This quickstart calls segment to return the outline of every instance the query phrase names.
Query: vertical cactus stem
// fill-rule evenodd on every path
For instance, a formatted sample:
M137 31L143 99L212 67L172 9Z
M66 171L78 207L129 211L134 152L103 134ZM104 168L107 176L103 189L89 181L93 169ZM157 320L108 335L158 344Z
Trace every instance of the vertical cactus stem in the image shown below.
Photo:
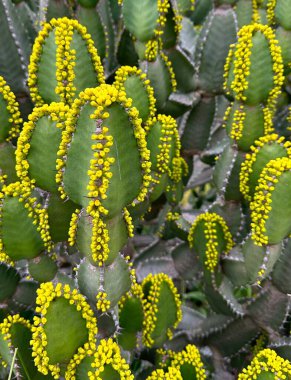
M267 348L259 352L252 361L250 365L241 372L238 376L238 380L259 379L263 379L262 375L267 374L273 374L274 379L286 379L290 377L291 373L291 363L287 360L285 360L279 356L276 352L272 350Z
M218 244L217 225L221 227L223 232L223 236L226 244L225 245L224 253L228 254L234 244L232 237L227 225L223 218L219 215L214 213L207 212L200 215L196 218L189 231L188 239L190 247L193 247L195 243L195 231L198 225L202 222L204 222L204 233L206 240L206 247L205 254L206 260L204 264L207 270L214 272L218 264L219 258L219 253L217 249Z
M75 289L72 292L68 284L63 285L59 283L55 286L50 282L46 283L42 283L37 291L36 308L36 312L41 316L34 316L34 325L32 328L33 333L31 342L32 348L32 354L36 366L40 372L46 375L50 372L55 379L60 378L60 368L59 364L49 364L50 359L47 352L46 347L48 343L44 327L47 321L46 315L50 306L53 301L59 298L63 298L69 301L70 305L74 305L77 311L81 313L82 317L86 322L86 327L88 331L88 338L84 346L79 348L77 353L73 358L78 364L79 356L86 349L96 350L96 336L98 331L97 326L97 322L92 310L86 301L84 296L78 293Z
M252 6L253 10L252 21L254 23L260 23L260 15L259 11L258 2L257 0L252 0Z
M227 95L230 95L230 92L228 88L228 80L230 69L234 58L234 54L236 43L235 45L234 43L229 46L229 51L225 62L224 69L224 75L223 73L224 78L224 82L223 87ZM227 109L224 117L226 117L227 113L230 112L231 108L231 104Z
M4 185L0 194L0 222L2 218L2 211L4 199L6 197L17 197L20 203L22 203L28 212L28 217L33 218L33 224L37 226L37 230L39 233L44 245L48 252L52 252L51 251L53 247L53 243L50 236L47 210L42 207L38 202L37 204L37 198L31 196L32 191L34 187L32 183L27 182L19 183L21 182L16 182L6 186ZM1 235L0 238L1 255L3 255L3 260L6 256L5 249Z
M256 245L261 246L266 245L270 242L268 236L266 233L266 223L272 208L271 204L272 202L272 194L276 187L276 185L283 174L291 171L291 159L287 157L283 157L271 161L267 164L261 173L253 200L250 205L252 223L251 221L252 237Z
M285 139L282 135L280 138L277 134L273 133L272 134L264 136L257 140L255 142L251 147L251 152L246 154L246 158L244 162L243 162L241 166L240 177L240 190L246 200L251 201L252 199L250 188L250 176L253 171L253 166L255 163L258 155L261 149L268 144L269 145L275 144L282 147L286 150L286 156L291 157L291 144L289 141L285 141Z
M235 52L230 54L226 62L226 70L229 71L232 54L234 59L234 79L231 84L231 88L234 92L237 100L246 101L245 91L248 87L248 81L247 79L250 73L252 40L253 34L260 31L268 41L273 64L273 87L269 94L268 93L267 105L270 109L274 108L277 98L281 92L281 88L284 82L283 63L280 47L273 31L271 28L265 25L257 24L243 26L238 33L238 41L235 47Z
M126 223L128 234L129 237L132 238L134 237L134 226L132 220L132 218L127 208L124 208L123 211L123 217Z
M155 330L157 322L158 305L162 284L165 283L167 284L174 298L176 306L176 319L172 327L167 329L167 335L170 340L172 337L172 329L176 329L182 319L181 301L177 290L172 280L167 274L161 273L154 275L150 273L142 282L142 288L148 287L148 293L142 300L144 311L143 334L143 342L146 347L152 347L155 342L152 335Z
M64 125L69 107L63 103L57 103L53 102L49 105L45 104L38 108L34 108L33 112L29 116L29 120L23 124L24 126L18 139L16 153L16 171L17 175L22 181L26 182L30 181L28 156L30 148L30 141L31 139L38 120L45 116L51 117L51 120L56 122L56 127L63 131Z
M149 79L147 79L146 74L142 72L142 70L134 66L133 67L127 66L122 66L116 71L115 78L114 86L120 91L121 90L126 92L125 85L126 79L132 76L136 76L140 78L143 83L144 87L146 90L148 95L149 105L149 114L148 118L154 117L154 116L156 112L156 100L154 96L154 91L150 83Z
M88 372L88 376L90 380L98 380L102 378L102 374L107 367L112 367L112 369L118 373L123 380L133 380L134 378L130 370L129 366L121 355L119 347L110 337L108 340L102 339L99 344L97 350L94 355L94 362L91 364L92 370Z
M99 84L105 83L103 67L99 56L90 35L87 33L87 29L76 20L72 20L65 17L58 19L53 19L48 23L44 24L43 28L36 39L33 48L28 69L29 76L28 83L32 99L37 106L39 106L45 103L39 91L38 80L38 72L42 54L42 50L46 40L53 31L55 31L56 57L56 76L57 84L55 91L59 96L61 101L71 104L74 98L76 92L75 81L75 73L74 68L75 64L76 52L71 46L74 32L78 33L86 43L88 53L89 53Z
M19 105L16 99L15 94L11 90L2 76L0 76L0 104L3 100L8 114L8 119L3 121L0 115L1 125L1 129L4 130L0 132L0 140L3 133L3 138L9 141L14 138L18 137L20 129L20 125L22 124L22 120L19 108ZM1 114L6 116L4 110L1 110Z
M197 347L192 344L188 344L185 349L180 352L169 351L168 353L171 360L170 365L175 368L181 371L181 369L184 365L193 367L195 370L196 380L206 380L206 372L204 368L200 353Z
M160 55L166 66L169 72L171 81L172 88L172 92L176 92L177 88L177 83L176 78L171 61L170 60L167 55L163 52L160 52Z
M289 107L289 113L287 119L288 125L287 129L290 130L291 130L291 107Z

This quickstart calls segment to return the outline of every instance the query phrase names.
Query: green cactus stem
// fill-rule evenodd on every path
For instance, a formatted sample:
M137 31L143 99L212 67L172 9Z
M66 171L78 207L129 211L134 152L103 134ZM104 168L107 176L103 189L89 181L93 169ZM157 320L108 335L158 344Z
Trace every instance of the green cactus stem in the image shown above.
M143 339L144 345L148 347L159 346L166 340L172 338L172 329L176 328L180 322L182 317L181 304L180 298L176 289L171 279L166 274L160 273L155 275L150 274L143 280L142 285L144 295L143 302L144 312L143 335Z
M67 119L66 128L63 132L58 155L56 180L58 184L62 199L68 197L78 204L82 204L92 219L93 226L91 248L93 260L101 265L107 259L109 251L108 243L110 239L105 218L110 219L121 213L124 208L130 204L134 205L138 202L142 202L146 197L150 183L150 153L147 149L145 135L136 108L131 108L132 101L126 98L124 91L118 91L114 86L103 85L95 89L86 89L74 103ZM130 224L130 216L125 211L125 218ZM116 198L116 188L120 189ZM83 154L79 155L82 148ZM77 220L76 214L73 220ZM75 174L77 169L78 178ZM131 225L128 230L132 231ZM73 241L74 236L70 236Z
M87 347L83 350L79 350L79 353L75 355L74 356L70 361L67 367L65 374L65 380L73 380L71 379L80 380L90 380L88 376L88 372L93 369L92 368L91 366L94 360L94 356L95 350L93 350L89 347Z
M235 45L231 47L225 66L225 76L226 80L225 85L228 90L228 93L232 92L237 100L244 102L249 105L255 105L261 103L266 104L270 109L274 108L276 100L281 91L281 87L284 81L283 68L283 62L280 47L271 28L265 25L257 24L243 26L238 33L238 41Z
M246 155L246 160L241 164L240 179L240 190L246 200L250 201L253 199L260 175L266 164L273 159L284 157L291 157L291 143L285 140L283 136L280 137L274 133L269 135L262 137L256 141L250 148L251 152Z
M249 151L251 145L262 136L269 134L273 132L272 113L268 107L262 107L261 105L253 106L249 106L240 102L234 101L226 112L224 117L226 130L231 139L235 141L239 149L243 151Z
M284 379L288 380L291 379L291 365L289 361L282 358L276 354L276 352L270 349L264 349L257 354L254 358L249 366L242 371L238 376L238 380L247 380L251 378L257 380L277 380Z
M215 213L206 212L198 216L192 225L189 231L188 239L190 246L195 248L197 252L199 252L202 264L207 271L214 272L217 268L219 261L219 257L222 253L227 254L234 244L231 234L223 218Z
M44 190L56 193L58 192L58 187L55 180L56 164L58 148L61 141L62 130L64 129L64 125L69 107L62 103L55 103L53 102L49 105L46 104L38 108L35 108L29 117L29 121L24 123L24 127L20 135L17 143L16 158L16 168L18 177L23 181L33 180L36 185Z
M69 105L79 93L88 87L94 87L104 83L104 75L102 65L96 49L92 40L85 27L80 25L77 20L71 20L65 17L60 19L53 19L48 23L44 24L43 28L36 39L34 44L29 66L29 74L28 83L32 99L37 107L47 103L61 101Z
M33 334L31 343L35 364L39 371L45 375L51 373L55 379L60 378L63 366L71 360L73 356L76 361L78 360L78 355L82 354L83 350L89 347L94 351L96 347L97 322L90 307L86 301L84 296L80 294L75 290L71 291L69 285L63 285L59 283L55 286L50 282L41 284L39 289L37 290L36 311L39 315L34 317L34 321Z
M119 308L119 317L120 333L118 337L118 342L122 347L124 349L129 351L137 347L138 343L138 339L137 334L142 331L144 317L144 313L142 300L144 295L143 294L142 286L134 280L132 285L129 291L120 299L118 304Z
M283 157L270 161L265 167L261 173L253 200L250 205L252 222L251 223L252 230L253 232L252 237L256 245L274 244L278 243L290 234L291 230L290 221L288 218L289 212L291 205L290 200L285 190L291 187L291 158Z
M268 21L271 25L276 23L282 26L283 28L287 30L291 30L291 23L289 15L290 15L291 10L291 6L289 1L287 0L268 0L267 5L267 15Z
M32 184L16 182L2 188L0 195L0 218L1 222L0 231L0 257L1 261L7 261L12 264L14 260L28 259L33 258L39 255L42 250L46 249L51 252L52 247L52 243L49 231L48 218L46 210L37 202L37 198L31 195L33 189Z
M15 292L18 284L20 280L20 275L18 271L14 268L4 263L0 263L0 302L2 302L11 297Z
M29 260L28 265L29 274L31 275L33 279L39 282L47 282L52 280L55 276L57 272L58 267L56 262L50 257L46 255L43 254L31 260Z
M14 138L18 137L20 129L20 125L22 124L22 120L21 115L19 109L19 105L14 94L11 90L2 76L0 76L0 126L1 124L0 133L0 143L5 141L9 141Z
M154 117L156 110L155 104L156 102L154 95L154 89L150 86L150 82L147 78L146 74L136 67L122 66L116 71L115 78L114 86L119 90L125 91L127 97L132 99L132 106L137 108L139 111L139 116L145 124L149 118Z

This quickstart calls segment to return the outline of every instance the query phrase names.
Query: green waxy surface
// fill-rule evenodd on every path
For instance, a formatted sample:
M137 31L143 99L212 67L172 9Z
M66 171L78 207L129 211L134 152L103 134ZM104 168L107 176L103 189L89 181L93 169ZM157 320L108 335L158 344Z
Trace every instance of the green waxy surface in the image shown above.
M291 232L290 213L291 215L291 199L289 195L289 191L291 190L291 171L285 172L279 177L271 196L271 210L268 214L268 218L266 222L266 235L268 236L268 240L270 244L274 244L278 243L283 239L288 236Z
M8 266L4 263L0 263L0 300L1 302L10 297L13 295L20 280L20 276L18 272L12 267Z
M250 192L251 196L254 196L256 187L258 183L259 178L264 168L268 162L274 159L287 156L287 152L285 148L279 144L274 142L274 143L265 144L264 146L260 148L256 156L256 160L252 166L252 171L249 176L249 181L248 186L249 184Z
M93 370L92 369L91 364L93 363L94 359L94 357L87 357L89 356L85 357L77 367L76 372L76 380L89 380L88 372Z
M185 127L181 139L182 149L188 153L192 154L201 151L206 148L210 135L210 131L214 120L216 104L215 98L211 97L204 97L197 105L193 107L186 119Z
M7 183L11 183L17 181L17 178L15 168L15 149L12 144L8 143L4 143L0 144L0 170L3 172L1 173L7 175L7 179L6 181Z
M208 92L221 93L223 86L223 80L224 66L229 50L229 45L235 42L237 33L236 28L236 22L235 15L232 9L226 9L218 8L211 13L204 24L200 36L197 41L196 58L199 65L199 84L202 89Z
M157 20L159 16L158 11L158 0L147 0L146 7L144 1L145 0L124 0L123 3L122 12L126 28L139 40L144 43L154 37L154 32L157 25Z
M235 10L237 16L237 20L239 28L239 29L244 25L251 24L252 20L253 12L253 5L252 0L239 0L236 5Z
M136 335L138 331L142 331L143 315L144 317L142 304L140 299L136 297L130 297L125 300L122 308L119 314L119 322L121 329L121 333L118 338L119 344L126 350L130 350L135 348L137 339Z
M291 11L291 5L289 0L276 0L276 5L274 10L275 18L278 24L282 26L283 28L287 30L291 30L291 21L290 17Z
M127 264L121 256L117 256L115 260L111 265L106 267L103 276L102 269L95 267L86 259L82 261L78 270L78 283L80 290L91 302L96 303L96 296L100 290L99 291L100 282L100 278L104 277L104 285L103 283L104 290L107 294L107 298L111 303L111 307L114 307L122 296L129 290L131 284L130 279L129 269Z
M85 207L88 205L89 199L86 197L88 193L87 186L89 182L89 178L87 174L90 166L90 161L93 157L93 153L91 147L94 141L90 138L96 129L96 124L95 120L90 119L90 114L94 111L93 107L86 103L83 107L77 122L75 132L67 156L66 166L64 174L64 184L65 190L69 197L72 201Z
M0 334L0 351L1 359L3 359L7 364L12 362L12 355L8 346L8 343L4 338L2 334Z
M269 43L265 36L260 32L255 32L252 39L252 44L250 60L250 73L246 79L248 84L248 88L244 91L243 95L246 96L246 103L250 105L255 105L266 101L274 85L273 80L274 73L273 72L273 63L270 51Z
M105 208L109 211L109 215L113 215L120 211L124 207L131 203L138 195L142 182L142 177L139 152L137 142L134 136L133 127L125 110L118 104L114 104L107 108L110 115L106 120L105 124L109 128L109 132L113 137L113 145L110 150L109 156L115 158L115 163L110 166L110 170L112 173L112 177L106 194L107 198L103 203Z
M158 298L157 307L158 312L155 314L156 318L155 327L152 333L151 332L151 337L154 341L154 346L160 346L168 339L167 334L167 330L173 326L177 319L177 307L174 295L166 282L162 282L160 286L160 290ZM146 284L145 287L150 286L150 284Z
M38 65L37 80L37 85L39 93L42 98L44 102L48 104L54 101L57 102L60 100L60 96L55 93L55 89L57 85L56 72L56 53L57 47L55 41L55 31L51 31L47 37L44 41L40 58Z
M127 97L132 99L133 103L132 104L133 107L136 107L139 112L139 117L145 122L149 116L149 99L147 91L145 85L144 85L142 80L137 76L132 75L132 76L127 77L127 78L124 84L125 89Z
M68 241L68 234L72 213L77 209L77 205L69 200L65 201L59 198L57 195L51 194L49 200L47 210L49 218L50 232L53 241L55 242Z
M260 373L256 378L258 380L275 380L275 374L267 371L264 371Z
M54 193L58 192L58 187L55 180L56 170L56 162L59 145L61 141L61 129L56 127L56 122L46 115L37 120L30 141L30 147L27 158L29 165L29 177L36 180L36 185L43 189Z
M154 88L154 93L157 103L156 102L158 111L161 111L165 105L168 98L172 91L172 86L169 72L168 68L163 60L159 54L154 62L147 62L145 66L146 70L145 70L153 88Z
M74 70L75 77L73 83L76 88L75 97L77 97L79 93L87 88L96 87L102 83L98 83L97 73L95 69L91 58L91 54L89 54L88 48L86 43L82 36L77 32L75 30L71 43L70 48L75 50L76 54Z
M241 111L245 115L244 119L243 124L242 136L236 140L239 149L248 152L252 144L259 138L264 135L264 114L263 110L261 106L250 106L244 105ZM241 107L241 103L235 101L233 105L230 113L227 120L226 125L226 129L229 136L231 136L231 132L236 126L234 119L234 113Z
M182 365L181 364L180 369L179 367L183 380L192 379L196 379L196 371L194 366L188 363L186 363Z
M291 37L291 30L286 30L279 26L276 30L276 37L278 41L281 48L283 61L284 62L285 70L290 71L290 68L287 69L289 62L291 62L291 43L290 45Z
M44 247L40 234L37 230L37 226L33 225L33 219L28 216L28 210L24 208L24 204L19 202L18 198L7 197L4 202L2 209L2 220L1 233L5 252L11 259L16 260L27 259L36 257Z
M120 380L121 378L117 371L113 369L113 367L112 366L107 364L107 365L104 366L104 369L100 375L100 378L103 380Z
M77 349L85 344L88 339L88 331L85 320L82 316L81 311L77 311L76 306L69 303L70 302L62 297L51 302L47 311L46 317L47 321L44 326L44 331L47 338L47 344L46 349L51 364L62 363L67 363L77 351Z
M106 56L106 43L105 28L97 11L96 10L88 9L83 7L79 7L77 13L78 21L87 28L88 33L90 33L92 39L97 49L99 55L102 60Z
M51 281L54 277L58 269L57 265L50 257L45 255L41 255L29 261L28 268L29 268L29 272L33 279L39 282L44 282Z
M177 91L184 93L190 92L195 90L196 84L194 73L194 66L187 56L181 51L183 50L173 49L167 53L167 55L172 64L176 79L177 83Z

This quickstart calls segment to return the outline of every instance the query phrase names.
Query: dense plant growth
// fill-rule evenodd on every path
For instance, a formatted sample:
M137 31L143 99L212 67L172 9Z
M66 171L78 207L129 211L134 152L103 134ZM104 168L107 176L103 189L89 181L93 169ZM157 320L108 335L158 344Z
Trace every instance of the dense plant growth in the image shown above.
M291 262L291 138L291 0L285 0L0 0L0 372L0 379L7 379L10 369L16 379L112 380L291 379Z

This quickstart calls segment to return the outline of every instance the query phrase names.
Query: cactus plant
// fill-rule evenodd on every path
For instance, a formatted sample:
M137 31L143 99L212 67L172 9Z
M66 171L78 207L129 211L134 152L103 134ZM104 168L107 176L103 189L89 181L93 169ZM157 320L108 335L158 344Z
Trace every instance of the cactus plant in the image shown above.
M0 161L0 379L6 379L9 372L18 378L82 380L147 379L277 379L290 378L290 308L291 206L288 194L291 187L290 126L290 0L176 0L109 0L45 0L0 0Z

